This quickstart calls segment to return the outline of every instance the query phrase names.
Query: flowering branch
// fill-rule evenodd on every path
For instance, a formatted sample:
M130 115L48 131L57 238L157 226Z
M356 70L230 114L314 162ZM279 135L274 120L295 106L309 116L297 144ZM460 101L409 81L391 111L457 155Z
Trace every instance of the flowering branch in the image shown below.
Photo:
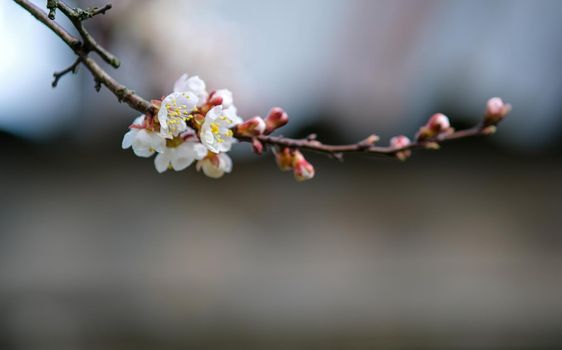
M205 82L196 76L190 77L184 74L175 84L173 93L160 100L148 101L117 81L88 55L93 51L114 68L121 66L119 60L96 41L83 25L83 21L111 10L111 4L88 9L72 8L62 0L47 0L48 14L28 0L13 0L49 28L67 44L77 57L72 65L54 74L52 86L56 87L60 79L68 73L74 73L79 65L83 64L94 77L96 91L104 86L116 96L119 102L124 102L142 114L131 126L123 141L123 148L132 147L135 154L141 157L150 157L156 153L155 166L160 173L170 169L178 171L186 168L197 159L197 169L212 177L217 178L232 170L232 162L226 153L234 142L239 141L250 143L256 153L262 154L267 146L272 146L280 170L292 170L297 180L306 180L314 177L314 167L302 156L301 150L323 153L341 161L346 153L360 153L395 157L403 161L410 157L414 149L438 149L443 142L460 139L494 134L497 126L512 109L499 98L493 98L488 101L484 118L477 126L456 132L450 125L449 119L444 114L435 114L420 128L413 141L402 135L393 137L388 146L378 146L379 137L374 134L357 143L345 145L330 145L321 143L314 134L304 139L292 139L270 134L288 123L289 117L281 108L273 108L265 118L257 117L244 121L238 116L230 91L223 89L207 93ZM78 32L79 37L74 36L54 21L57 9L67 17Z

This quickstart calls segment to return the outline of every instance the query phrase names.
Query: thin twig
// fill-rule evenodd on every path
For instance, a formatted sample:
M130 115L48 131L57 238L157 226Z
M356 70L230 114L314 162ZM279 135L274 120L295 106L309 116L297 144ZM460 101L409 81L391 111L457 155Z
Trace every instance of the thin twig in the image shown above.
M13 0L18 4L26 10L38 20L44 24L50 29L66 43L71 49L75 50L81 46L81 41L66 31L64 28L54 21L51 20L45 12L40 9L34 4L27 0Z
M85 10L80 9L76 9L80 18L81 21L88 19L100 14L105 15L106 11L110 10L112 7L112 5L113 4L109 3L100 8L96 7L95 7Z
M56 7L68 17L83 39L85 48L87 51L91 50L96 52L103 60L115 68L120 67L120 61L112 54L96 42L92 35L86 30L82 23L84 10L80 10L72 8L63 1L59 0ZM104 12L111 8L111 4L110 7L105 9Z
M89 51L87 50L79 39L69 33L57 23L49 19L47 14L41 9L28 0L13 0L50 29L68 45L80 59L84 65L90 72L96 81L104 85L121 101L126 103L132 108L144 114L155 115L157 111L155 107L148 101L133 92L117 81L113 78L91 58L88 55ZM89 44L99 46L97 53L103 49L94 41Z
M80 58L77 58L72 64L63 70L53 73L54 81L53 79L52 86L53 88L57 87L59 80L65 75L69 73L75 74L78 66L80 64L81 60Z
M419 149L431 149L435 147L435 144L439 144L457 139L490 135L485 127L479 125L469 129L461 130L442 135L434 139L413 142L407 146L403 147L381 146L371 145L366 147L363 141L351 144L343 145L331 145L322 143L316 140L304 139L293 139L276 136L263 135L255 137L263 144L266 145L284 147L311 151L326 154L339 160L342 160L344 154L353 153L375 154L394 157L397 153L410 150ZM239 135L235 135L238 140L250 143L252 138Z

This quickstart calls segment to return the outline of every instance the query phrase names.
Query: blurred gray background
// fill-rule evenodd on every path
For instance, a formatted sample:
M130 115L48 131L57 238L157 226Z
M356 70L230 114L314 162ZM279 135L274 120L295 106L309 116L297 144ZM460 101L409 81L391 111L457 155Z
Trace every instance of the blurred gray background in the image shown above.
M499 95L515 106L496 137L450 143L438 152L419 152L407 163L361 156L348 157L343 164L314 154L309 156L317 171L317 179L301 184L277 170L271 155L257 157L243 144L234 149L234 173L216 182L195 171L157 175L152 163L120 149L121 138L137 113L118 103L105 89L96 94L93 81L84 69L62 79L57 90L50 87L52 72L72 63L73 55L52 33L11 1L0 3L0 165L0 349L14 349L537 349L562 347L562 180L562 105L559 96L562 91L562 1L452 0L339 0L235 1L113 0L114 9L88 23L88 28L124 62L113 75L148 99L166 95L180 73L199 74L211 88L230 88L242 116L265 115L271 106L283 106L292 118L283 134L298 137L314 131L325 142L354 142L374 132L386 139L401 132L412 136L432 112L444 112L459 129L479 122L487 98ZM86 7L100 4L83 0L75 4Z

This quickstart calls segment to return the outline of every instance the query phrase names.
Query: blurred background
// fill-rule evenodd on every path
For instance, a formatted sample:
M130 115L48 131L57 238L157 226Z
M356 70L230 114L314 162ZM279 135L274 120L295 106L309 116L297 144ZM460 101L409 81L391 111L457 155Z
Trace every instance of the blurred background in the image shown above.
M343 163L310 154L318 178L303 184L278 171L271 156L254 156L246 144L234 147L234 172L217 182L194 171L157 175L152 163L120 149L121 140L136 112L117 102L105 88L96 94L91 76L82 67L76 76L65 76L55 90L51 88L52 73L73 63L73 55L56 36L11 1L0 2L0 258L0 349L527 349L562 348L562 99L562 2L557 0L298 0L272 1L246 0L114 0L112 11L87 22L88 28L123 61L114 76L146 98L157 98L170 92L174 80L183 72L203 77L211 88L231 88L242 116L265 115L272 106L283 106L292 118L283 134L298 137L316 131L323 142L354 142L374 132L386 139L401 132L412 136L433 112L445 112L459 129L479 122L488 97L501 96L515 107L495 137L449 143L439 152L422 151L407 163L352 155ZM74 4L85 7L102 4L82 0ZM56 19L69 28L62 15Z

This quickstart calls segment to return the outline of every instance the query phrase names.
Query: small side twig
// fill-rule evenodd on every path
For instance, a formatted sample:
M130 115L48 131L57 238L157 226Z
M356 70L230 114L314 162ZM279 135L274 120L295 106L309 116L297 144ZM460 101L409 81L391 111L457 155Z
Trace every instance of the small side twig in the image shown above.
M55 20L56 12L56 10L58 6L58 0L47 0L47 4L46 6L49 11L48 16L49 19L54 20Z
M116 68L120 67L120 62L118 58L112 54L102 46L98 44L91 34L86 30L82 22L85 19L93 17L95 14L104 13L111 8L111 3L103 7L98 11L91 12L71 7L62 0L57 0L57 7L64 15L68 17L82 38L84 43L84 49L87 51L94 51L107 63Z
M64 76L69 73L75 74L80 63L81 63L81 59L77 58L71 65L64 69L60 71L56 72L53 73L54 81L53 79L52 86L54 88L56 88L60 79Z
M104 6L99 8L97 7L93 7L85 10L81 9L75 9L76 12L80 21L84 21L85 20L93 17L97 15L103 15L109 10L112 8L112 5L113 4L109 3Z
M100 83L106 87L121 101L125 102L132 108L144 114L153 115L157 113L156 109L151 103L140 96L127 89L124 85L117 81L111 76L96 62L88 55L91 50L92 45L97 48L96 52L106 52L91 36L76 18L72 22L74 25L79 24L82 31L81 35L85 43L70 33L55 21L49 19L48 14L30 1L28 0L13 0L38 20L50 29L66 43L74 52L95 79L96 84ZM59 9L63 7L65 11L60 10L66 15L75 16L74 10L59 0L56 2ZM105 58L115 60L113 66L119 66L119 61L111 55ZM85 38L90 38L87 43ZM123 93L127 91L130 93Z

